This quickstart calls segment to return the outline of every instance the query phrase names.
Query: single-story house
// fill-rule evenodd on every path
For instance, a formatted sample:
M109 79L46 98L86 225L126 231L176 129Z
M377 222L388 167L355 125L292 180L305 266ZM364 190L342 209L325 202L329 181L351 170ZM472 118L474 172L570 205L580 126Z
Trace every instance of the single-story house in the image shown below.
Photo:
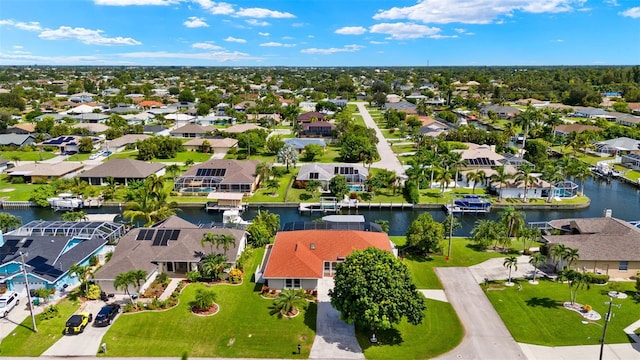
M171 113L173 114L169 114L165 115L165 119L169 120L173 120L177 126L183 126L187 124L192 123L195 121L195 116L187 114L181 113ZM153 109L155 110L151 110L148 112L153 112L158 110L160 109Z
M416 105L410 102L406 101L400 101L396 102L389 102L385 103L385 110L388 111L392 109L397 111L401 111L407 113L405 114L412 115L417 114L417 109Z
M543 235L543 239L551 249L556 244L562 244L567 247L579 250L579 260L571 266L579 271L587 271L599 274L605 274L615 279L628 279L635 276L640 270L640 229L625 221L608 216L598 218L561 219L550 221L549 225L561 232L561 235Z
M511 106L506 106L494 104L489 105L485 106L480 109L480 114L484 117L488 117L490 112L492 112L496 114L498 118L503 119L509 119L513 118L523 112L519 109Z
M73 128L78 128L87 129L91 135L95 135L98 134L103 133L109 129L109 126L105 125L106 124L94 123L81 123L73 126Z
M79 178L86 181L91 185L103 186L107 184L107 178L112 177L118 184L125 185L134 180L143 180L152 175L161 176L165 174L165 163L153 163L130 159L119 159L113 158L91 169L84 171L78 175Z
M296 231L281 231L277 233L274 243L270 251L265 252L265 257L262 262L262 279L266 280L268 287L274 289L316 289L318 281L325 277L334 277L337 264L341 262L355 250L362 250L372 247L378 248L386 251L393 252L393 246L387 234L383 232L348 230L298 230Z
M170 136L170 131L168 128L161 125L145 125L143 131L144 134L152 135L154 134L157 136Z
M307 123L303 123L301 127L302 128L298 136L305 137L332 137L336 126L326 121L317 121L315 122Z
M246 132L252 130L268 130L264 128L254 124L236 124L226 128L218 130L225 133L230 133L237 134Z
M571 124L567 124L557 125L555 128L555 135L565 137L574 132L577 133L581 133L588 130L591 131L602 131L603 129L599 127L592 125L587 125L575 123Z
M615 120L617 124L628 126L635 126L640 123L640 116L633 115L629 114L623 114L619 116L616 116L616 120Z
M110 108L104 111L107 113L112 114L128 114L137 113L139 112L138 108L132 105L125 104L121 103L118 103L116 107Z
M79 152L79 145L82 138L81 136L60 136L58 137L49 139L41 143L37 144L38 147L57 147L60 152L68 151L72 151ZM91 139L95 143L101 140L96 137Z
M47 221L35 220L3 235L0 239L0 283L10 290L26 294L26 290L20 253L24 253L24 259L30 289L45 288L54 288L58 291L62 291L69 286L78 285L80 281L75 274L69 274L68 270L73 264L87 265L92 256L104 257L107 252L106 245L110 242L116 242L126 231L124 224L109 222L81 222Z
M36 124L30 123L19 123L14 125L7 128L6 131L7 133L16 134L23 134L21 135L31 134L35 133L35 128Z
M321 146L323 150L326 149L326 143L324 139L320 138L284 138L284 142L292 147L300 153L302 153L307 145L313 144Z
M572 115L572 116L577 117L588 118L592 118L605 117L606 113L607 112L603 109L599 108L587 107L577 107Z
M331 179L337 175L341 175L345 177L348 185L357 185L361 189L369 174L368 170L364 166L357 164L348 164L336 163L332 164L322 163L314 163L310 164L306 164L301 167L295 181L305 184L310 180L317 180L322 184L323 188L327 188Z
M174 130L170 132L171 137L186 138L203 138L206 136L215 132L216 128L209 126L204 126L197 124L188 124Z
M619 138L611 139L594 143L596 148L595 153L607 154L611 156L616 156L621 153L626 153L640 150L640 140L637 140L626 137L621 137Z
M174 186L174 191L185 192L211 192L215 191L220 192L238 192L250 195L257 189L259 182L259 177L256 173L256 168L260 161L254 160L241 161L224 159L212 159L202 163L194 165L177 179Z
M235 245L230 247L226 252L221 248L213 247L213 253L226 254L229 267L233 267L245 248L247 240L246 232L242 230L223 228L202 228L176 216L173 216L149 228L137 228L132 230L120 239L109 262L99 269L93 277L94 281L105 291L112 293L122 293L122 289L115 289L113 283L117 275L133 270L144 270L148 272L147 283L153 281L157 274L166 273L171 276L185 277L186 272L197 270L201 259L212 251L208 245L203 246L201 240L206 233L230 235L235 239Z
M314 121L322 121L325 119L326 115L323 113L315 111L309 111L311 112L306 112L297 116L296 121L300 123L310 123Z
M133 114L127 114L120 116L125 119L126 119L128 124L130 125L134 125L141 124L144 122L148 122L152 121L155 117L154 115L148 112L141 112L143 113Z
M22 177L25 183L40 182L44 182L60 178L71 178L76 176L85 166L76 162L61 162L59 163L29 163L19 165L7 170L8 175L12 178L17 177Z
M188 151L200 151L203 145L207 142L211 153L227 153L229 149L233 147L237 147L238 140L230 138L209 138L205 139L201 138L196 138L183 143L183 147Z
M111 151L115 153L125 150L127 146L131 145L135 145L138 141L142 141L146 139L151 137L150 135L142 134L127 134L112 140L105 141L103 148L108 151Z
M110 116L106 114L102 113L82 113L80 114L71 116L71 118L79 121L83 123L100 123L104 122L109 119Z
M230 124L232 125L236 123L236 119L230 116L220 115L210 115L212 114L202 117L198 117L196 120L198 124L205 126L220 125L225 125Z
M97 95L90 93L86 92L82 92L82 93L73 94L69 96L69 101L76 103L85 103L93 101L93 98Z
M11 146L20 147L33 144L35 141L35 137L30 134L14 134L11 133L7 134L0 134L0 146Z
M139 103L138 102L138 106L144 109L159 108L165 106L163 103L157 101L151 100L146 100Z

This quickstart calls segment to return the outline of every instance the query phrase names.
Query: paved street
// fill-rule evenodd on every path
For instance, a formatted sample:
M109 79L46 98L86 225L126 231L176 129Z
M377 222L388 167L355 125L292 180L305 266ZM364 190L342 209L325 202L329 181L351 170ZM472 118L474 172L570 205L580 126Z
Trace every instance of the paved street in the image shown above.
M439 359L491 359L496 360L501 359L510 360L523 359L527 358L513 338L474 278L469 268L450 267L452 268L435 268L436 272L445 290L446 297L453 306L465 329L465 334L461 344L451 351L437 358Z
M328 290L333 288L334 285L333 278L324 278L319 280L318 285L318 304L316 334L309 358L314 359L364 359L364 356L355 336L355 330L353 325L347 324L339 318L339 312L332 307L328 294Z
M82 334L74 335L65 335L53 345L43 353L43 356L95 356L98 352L103 336L110 327L94 327L90 323ZM78 312L86 311L92 313L94 318L105 303L99 300L95 300L84 303L85 307Z
M390 146L387 139L385 138L366 108L365 103L359 102L355 105L357 105L359 112L362 116L366 126L375 130L377 136L379 141L377 145L378 152L380 156L380 161L373 163L372 166L375 167L395 171L397 175L406 178L405 170Z

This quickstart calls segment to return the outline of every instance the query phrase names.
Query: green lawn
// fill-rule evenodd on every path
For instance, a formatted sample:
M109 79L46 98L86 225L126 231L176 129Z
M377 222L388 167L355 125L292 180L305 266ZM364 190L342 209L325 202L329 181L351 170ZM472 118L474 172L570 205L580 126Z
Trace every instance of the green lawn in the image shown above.
M0 151L0 158L11 161L14 161L14 158L18 158L18 161L38 161L50 159L56 157L57 155L50 152L42 151ZM16 165L20 165L19 163Z
M251 156L247 159L252 160L258 160L260 161L272 163L276 162L276 155L267 155L260 153L256 153L256 152L252 150ZM247 150L245 149L239 149L237 153L238 154L229 154L225 155L225 159L237 159L239 155L242 156L246 156L247 154Z
M63 300L58 305L59 312L57 317L47 320L41 320L39 315L36 318L38 333L33 333L31 318L27 317L18 327L2 340L0 344L0 356L39 356L63 336L63 332L66 321L79 308L78 303L73 303L68 300Z
M185 352L190 357L220 357L291 358L298 344L302 344L302 353L299 357L308 357L315 335L317 304L309 303L299 316L291 319L268 315L273 301L261 298L259 294L260 285L246 279L242 286L217 285L213 287L217 295L216 303L220 306L220 310L216 315L203 317L191 314L189 303L194 300L196 289L206 286L201 284L189 285L182 292L179 305L171 310L156 312L148 312L123 315L112 325L102 340L107 344L110 356L180 357ZM246 265L247 272L244 276L251 276L251 271L256 268L263 254L263 250L257 250Z
M359 329L356 334L359 342L367 359L420 359L431 358L449 351L456 347L461 342L464 332L463 328L452 306L448 303L426 299L427 308L422 324L415 326L404 321L392 330L377 332L378 344L373 345L368 341L371 336L371 331Z
M626 172L624 176L624 177L633 181L636 182L640 179L640 171L635 170L631 170L627 172Z
M176 157L167 159L152 159L151 162L178 162L183 163L187 160L190 159L197 163L201 162L205 162L211 158L212 154L201 153L193 151L184 151L176 154ZM120 153L116 153L109 156L109 159L114 158L137 159L137 151L124 151ZM106 157L104 161L108 161Z
M11 201L28 201L31 196L32 191L37 187L37 185L25 184L13 184L9 182L9 176L5 175L0 175L0 198L6 197Z
M600 326L593 324L582 324L584 318L577 313L563 308L562 304L569 299L568 285L549 281L541 281L539 285L531 285L526 281L521 281L522 291L518 291L518 287L504 288L499 284L490 287L498 286L496 290L487 290L487 295L516 341L521 342L549 346L590 345L598 344L602 334L603 320L596 321ZM630 297L626 299L616 299L614 303L623 305L618 309L614 308L614 316L610 321L607 333L607 343L625 343L630 341L623 329L640 318L640 301L633 298L632 283L621 283L622 287ZM604 317L609 307L604 303L610 299L607 295L609 286L592 285L590 289L579 290L577 296L577 302L581 304L589 304Z
M402 145L395 145L391 146L392 151L396 154L411 152L415 152L417 149L411 144L404 144Z
M65 161L85 161L90 159L91 153L79 153L74 155L66 157Z
M380 129L383 135L386 139L403 139L404 137L401 133L400 131L396 131L392 132L388 129Z
M446 239L442 245L444 255L433 255L427 258L419 256L408 255L403 258L403 263L405 263L411 272L414 282L419 289L441 289L443 288L434 270L435 267L466 267L480 263L492 258L501 257L505 256L503 253L490 251L480 251L476 250L471 242L466 238L453 237L452 241L451 256L447 262L446 257L448 242ZM406 240L405 236L392 236L391 239L396 245L401 246L405 244Z

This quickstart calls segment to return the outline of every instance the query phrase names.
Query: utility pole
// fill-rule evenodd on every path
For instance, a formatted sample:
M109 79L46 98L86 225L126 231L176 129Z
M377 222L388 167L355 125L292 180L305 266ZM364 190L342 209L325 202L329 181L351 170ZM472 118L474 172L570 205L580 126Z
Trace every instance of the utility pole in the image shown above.
M452 197L451 202L451 206L449 214L450 218L449 219L449 239L448 250L446 260L448 261L450 257L451 253L452 239L453 225L454 217L453 219L454 213L454 201Z
M24 260L24 253L20 251L20 255L22 264L22 269L25 283L25 287L27 292L28 300L28 306L29 308L32 321L32 330L37 333L38 332L36 324L35 316L33 310L33 305L30 291L28 281L28 277Z
M612 306L614 306L613 301L614 297L610 294L610 301L608 302L609 308L608 306L608 311L606 315L604 324L603 328L603 332L600 343L600 347L599 360L603 360L603 352L608 324L611 319L612 315ZM617 304L619 305L614 305L618 308L620 308L621 304ZM616 294L614 295L617 295L617 291Z

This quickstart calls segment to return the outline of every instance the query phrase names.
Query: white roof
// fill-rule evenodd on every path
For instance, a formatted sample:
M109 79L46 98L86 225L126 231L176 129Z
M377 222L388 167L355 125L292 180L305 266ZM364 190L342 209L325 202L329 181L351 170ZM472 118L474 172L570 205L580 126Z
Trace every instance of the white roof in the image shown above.
M244 194L242 193L226 192L212 192L208 194L207 199L224 200L242 200Z

